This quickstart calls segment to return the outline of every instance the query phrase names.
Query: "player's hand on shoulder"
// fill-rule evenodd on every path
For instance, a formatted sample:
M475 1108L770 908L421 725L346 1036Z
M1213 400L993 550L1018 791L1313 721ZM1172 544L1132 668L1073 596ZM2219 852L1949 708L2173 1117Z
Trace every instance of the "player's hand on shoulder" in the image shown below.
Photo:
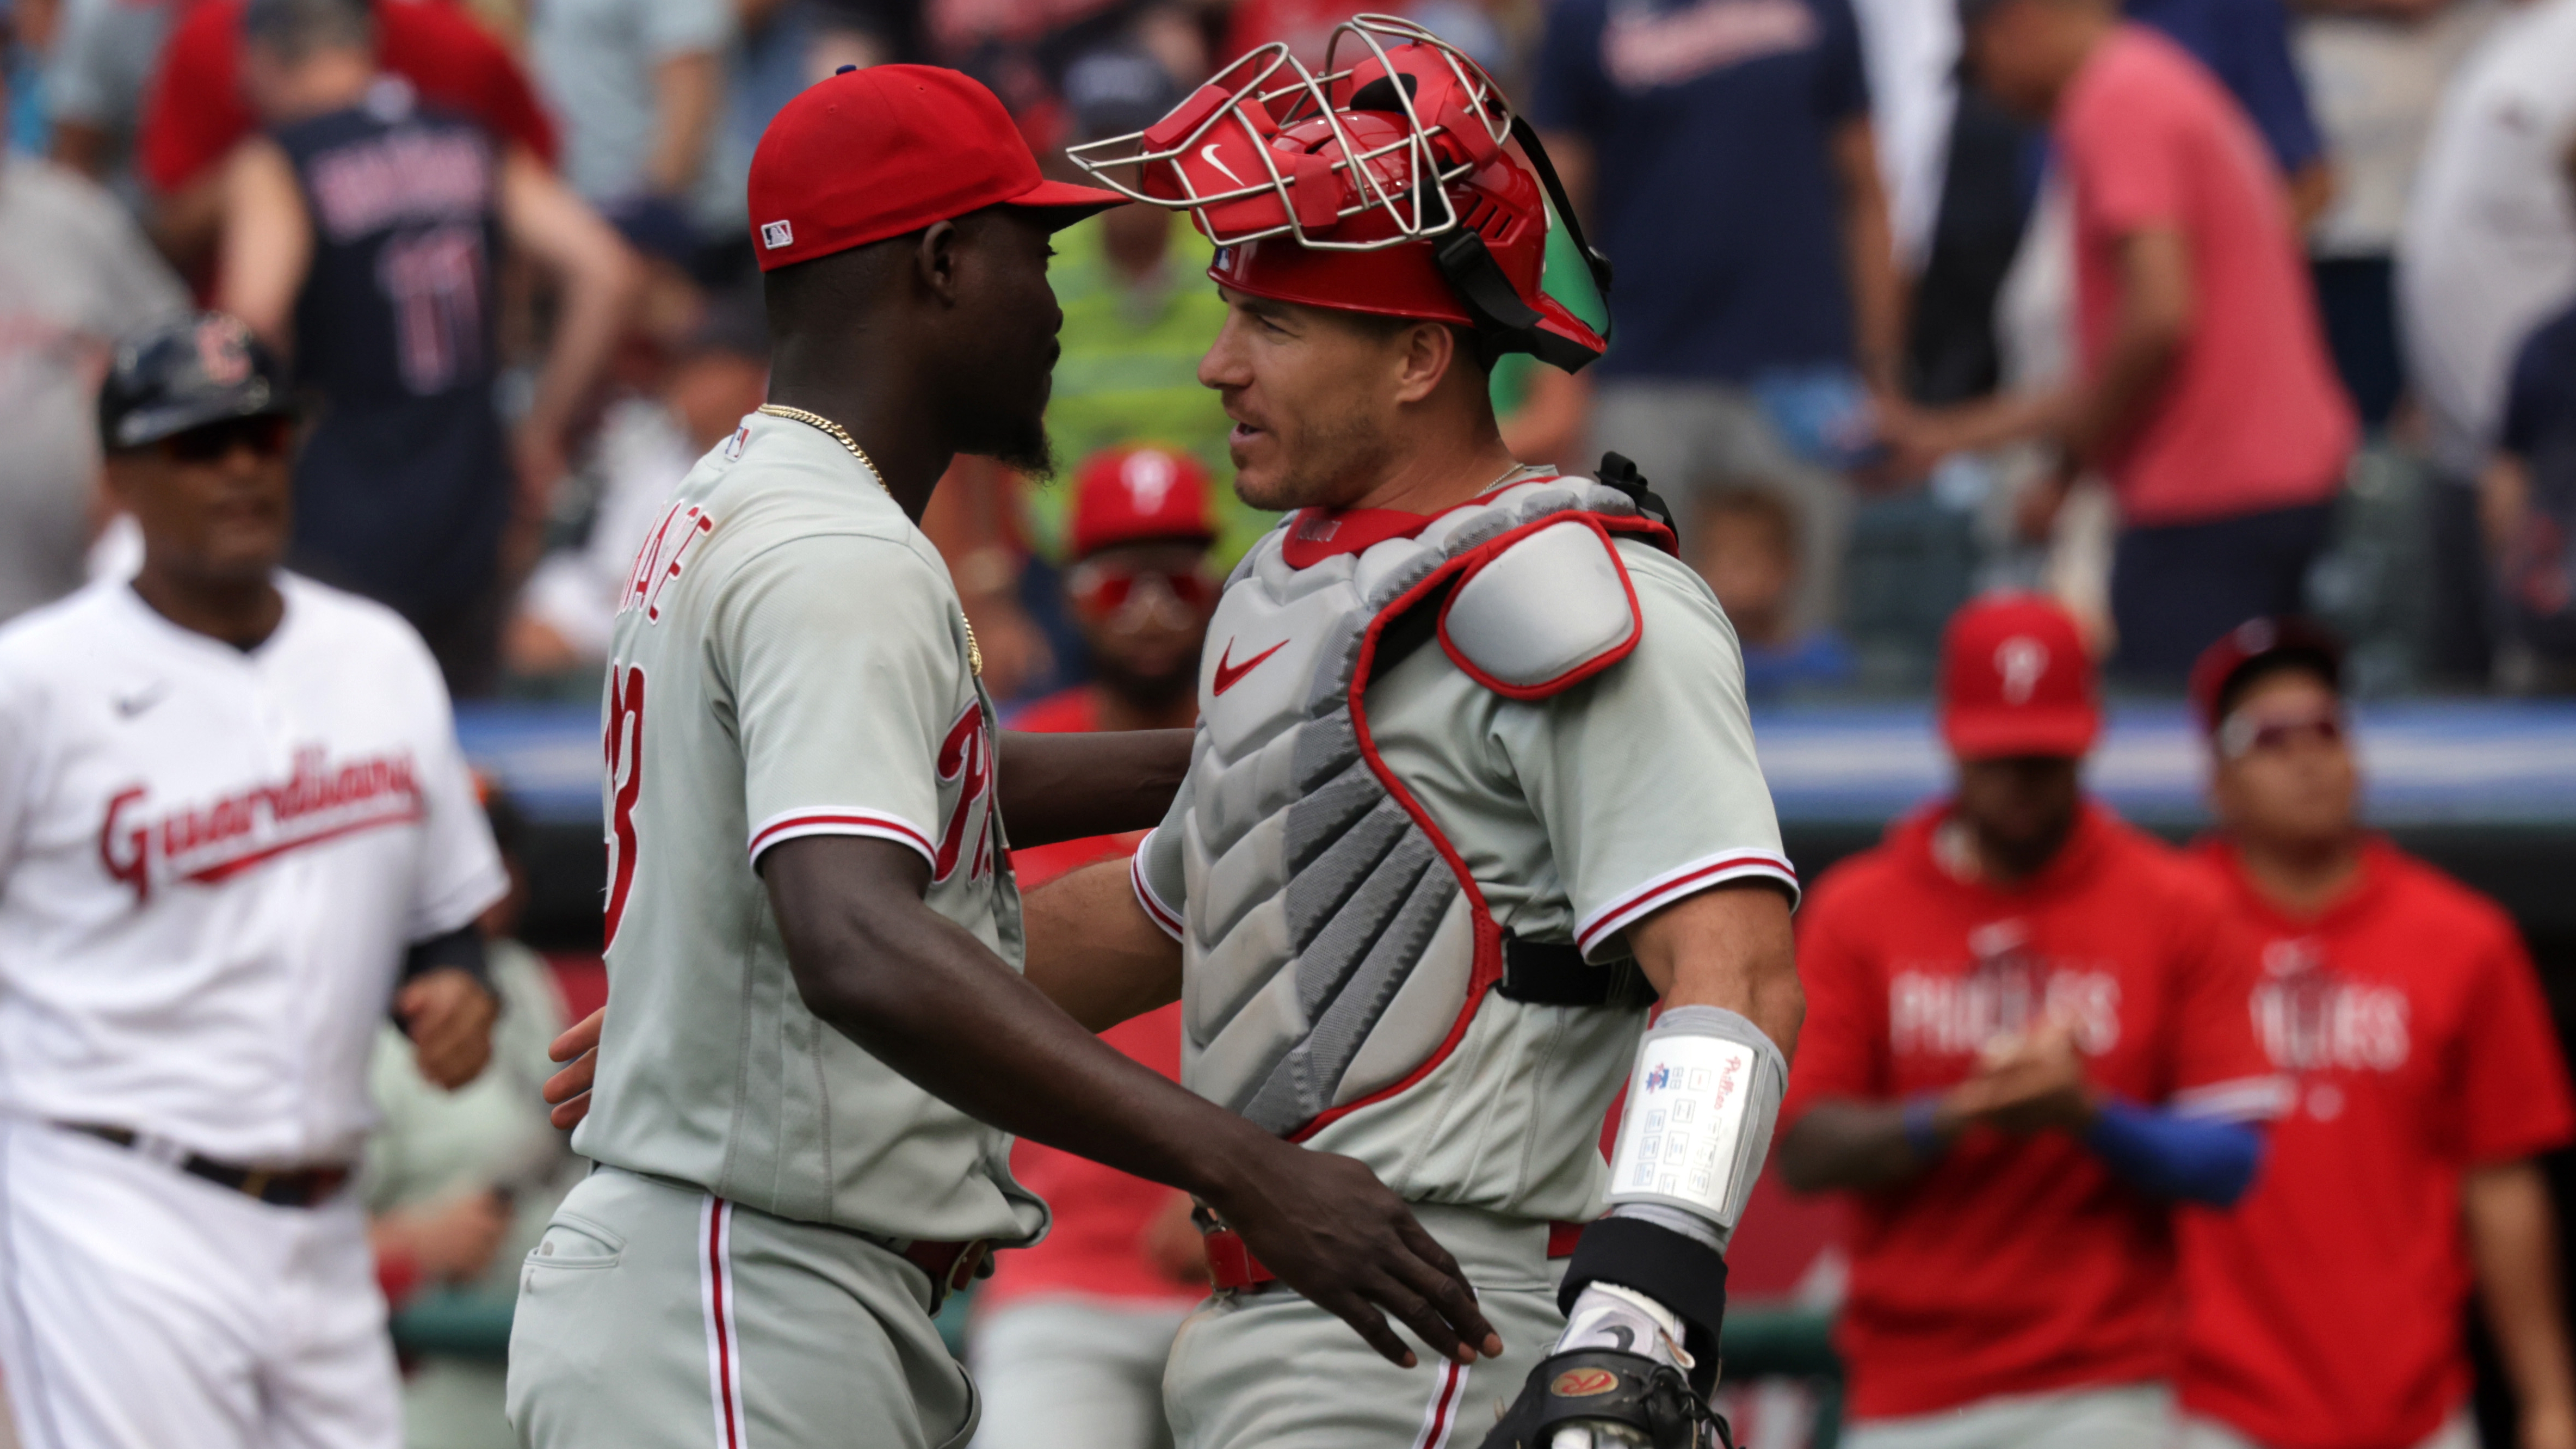
M444 968L426 972L403 986L396 996L394 1014L414 1043L416 1063L425 1079L450 1092L470 1083L483 1069L491 1056L491 1030L498 1013L498 1002L490 988L463 969Z
M604 1005L559 1035L549 1046L550 1060L567 1065L547 1080L542 1089L542 1097L551 1107L550 1120L557 1129L569 1131L587 1116L597 1065L597 1054L605 1011Z
M1502 1340L1483 1316L1456 1260L1418 1224L1407 1205L1356 1159L1301 1148L1264 1135L1238 1168L1221 1201L1210 1195L1210 1204L1264 1266L1298 1293L1349 1323L1379 1354L1404 1367L1413 1367L1417 1358L1386 1320L1391 1314L1440 1354L1463 1363L1502 1353Z

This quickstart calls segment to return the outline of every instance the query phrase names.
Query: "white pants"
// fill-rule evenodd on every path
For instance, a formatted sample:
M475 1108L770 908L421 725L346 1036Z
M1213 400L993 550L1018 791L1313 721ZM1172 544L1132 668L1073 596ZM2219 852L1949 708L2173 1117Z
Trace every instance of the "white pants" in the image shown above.
M1841 1440L1846 1449L2166 1449L2172 1440L2175 1420L2172 1395L2164 1385L2132 1385L1994 1398L1940 1413L1860 1422L1848 1427Z
M396 1449L400 1441L397 1376L361 1210L351 1193L312 1209L272 1207L117 1146L43 1125L0 1119L0 1364L24 1449Z
M1163 1406L1163 1378L1173 1339L1196 1303L1153 1303L1077 1297L1041 1297L1007 1304L981 1317L970 1344L969 1361L983 1394L983 1415L975 1443L978 1449L1020 1449L1026 1445L1053 1449L1168 1449L1172 1441Z
M2259 1444L2221 1423L2194 1416L2186 1421L2181 1438L2181 1449L2262 1449ZM2420 1443L2417 1449L2481 1449L2479 1436L2469 1415L2464 1410L2454 1414L2441 1428Z

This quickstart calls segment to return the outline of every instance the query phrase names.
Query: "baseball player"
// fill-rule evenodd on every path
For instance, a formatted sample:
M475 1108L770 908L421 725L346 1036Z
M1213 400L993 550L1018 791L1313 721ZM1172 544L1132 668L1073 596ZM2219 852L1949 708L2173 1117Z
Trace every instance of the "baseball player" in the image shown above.
M1186 733L997 737L956 591L916 520L956 452L1042 467L1044 409L1059 320L1044 274L1050 232L1118 198L1046 180L998 99L954 70L891 64L827 78L785 106L758 146L747 189L775 345L771 400L690 474L639 557L612 642L604 725L610 866L605 925L612 1000L576 1148L602 1166L568 1196L525 1268L509 1364L511 1420L532 1446L753 1444L956 1445L974 1430L974 1394L931 1319L997 1247L1028 1243L1046 1227L1045 1206L1008 1174L1009 1132L1081 1154L1214 1203L1291 1278L1393 1355L1410 1358L1381 1309L1460 1362L1500 1347L1449 1257L1360 1163L1298 1151L1105 1046L1090 1031L1134 1010L1073 1020L1016 973L1026 931L1006 849L1150 824L1186 762ZM1121 988L1148 1006L1175 993L1168 971Z
M1941 660L1941 725L1958 765L1957 793L1894 827L1885 843L1838 866L1818 884L1802 921L1799 956L1813 1011L1782 1116L1781 1171L1793 1188L1856 1192L1850 1286L1837 1337L1849 1373L1850 1445L1860 1449L2162 1449L2170 1440L2177 1323L2171 1202L2229 1204L2244 1192L2259 1163L2259 1121L2278 1108L2282 1086L2256 1048L2244 1011L2245 956L2210 885L2166 847L2083 798L2079 770L2100 728L2093 669L2074 619L2055 603L2026 595L1973 603L1951 622Z
M373 1116L366 1087L371 1046L390 1002L430 1080L453 1089L483 1067L495 1009L475 921L506 884L456 741L439 673L419 638L388 610L281 572L291 498L287 380L242 322L208 313L122 343L98 401L110 490L139 523L144 558L133 580L109 579L0 629L0 1296L0 1366L28 1449L167 1449L168 1445L390 1449L400 1441L396 1375L359 1200L345 1190Z
M1095 865L1042 896L1033 974L1068 984L1117 954L1183 961L1184 1084L1285 1140L1362 1160L1401 1193L1466 1270L1506 1346L1500 1360L1407 1373L1362 1352L1219 1203L1206 1203L1218 1294L1182 1328L1165 1375L1168 1416L1187 1449L1393 1449L1451 1443L1706 1445L1728 1238L1763 1158L1801 1012L1788 924L1796 888L1751 743L1736 639L1704 583L1677 559L1662 507L1628 469L1613 487L1518 463L1500 440L1485 375L1495 356L1519 350L1571 372L1601 354L1605 339L1540 284L1552 215L1572 223L1541 148L1482 69L1416 27L1371 16L1341 27L1321 76L1272 45L1233 65L1142 135L1075 149L1076 159L1141 199L1189 211L1212 240L1227 317L1199 372L1223 397L1244 501L1294 513L1237 567L1217 607L1198 677L1198 734L1187 781L1129 870ZM1603 1117L1624 1081L1632 1095L1613 1164L1599 1152Z
M2251 621L2209 648L2192 676L2194 703L2213 744L2212 800L2222 828L2196 852L2254 933L2260 967L2243 1005L2274 1068L2297 1082L2260 1183L2231 1213L2185 1213L2181 1233L2186 1332L2180 1391L2191 1449L2474 1449L2461 1309L2474 1281L2516 1396L2519 1449L2576 1447L2576 1394L2556 1266L2557 1218L2537 1157L2576 1138L2576 1109L2539 981L2513 923L2496 906L2359 827L2359 779L2340 698L2341 646L2317 625L2289 619Z

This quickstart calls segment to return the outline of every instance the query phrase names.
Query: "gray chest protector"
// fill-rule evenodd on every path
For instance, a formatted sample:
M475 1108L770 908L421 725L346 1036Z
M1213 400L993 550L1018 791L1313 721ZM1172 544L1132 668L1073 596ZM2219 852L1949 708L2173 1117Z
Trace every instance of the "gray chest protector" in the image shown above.
M1454 1048L1487 990L1559 1004L1607 1004L1618 975L1582 964L1573 947L1506 941L1455 846L1373 746L1365 699L1367 682L1419 648L1436 643L1454 667L1509 699L1542 700L1615 665L1637 646L1643 621L1611 535L1630 532L1671 548L1670 528L1622 489L1582 480L1545 477L1504 487L1436 518L1417 534L1293 565L1299 542L1320 543L1334 522L1305 514L1260 541L1231 577L1210 630L1182 851L1186 874L1184 1083L1283 1136L1303 1137L1333 1118L1405 1090Z

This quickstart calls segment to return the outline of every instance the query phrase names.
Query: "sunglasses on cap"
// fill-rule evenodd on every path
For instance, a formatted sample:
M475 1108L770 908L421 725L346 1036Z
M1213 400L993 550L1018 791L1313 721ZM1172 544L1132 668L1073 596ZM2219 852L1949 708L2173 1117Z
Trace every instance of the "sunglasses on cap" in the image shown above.
M2257 753L2285 750L2307 738L2331 745L2345 738L2345 726L2339 712L2323 711L2309 715L2285 718L2255 718L2239 712L2223 723L2216 737L2220 757L2232 761Z
M176 462L201 465L219 462L229 457L236 448L247 448L256 456L264 460L281 456L289 449L294 421L284 416L270 415L224 420L192 428L160 440L159 447L165 456Z
M1201 570L1178 571L1140 566L1087 562L1077 565L1067 577L1068 592L1079 607L1093 614L1114 616L1134 605L1150 605L1158 591L1195 615L1212 610L1220 586Z

